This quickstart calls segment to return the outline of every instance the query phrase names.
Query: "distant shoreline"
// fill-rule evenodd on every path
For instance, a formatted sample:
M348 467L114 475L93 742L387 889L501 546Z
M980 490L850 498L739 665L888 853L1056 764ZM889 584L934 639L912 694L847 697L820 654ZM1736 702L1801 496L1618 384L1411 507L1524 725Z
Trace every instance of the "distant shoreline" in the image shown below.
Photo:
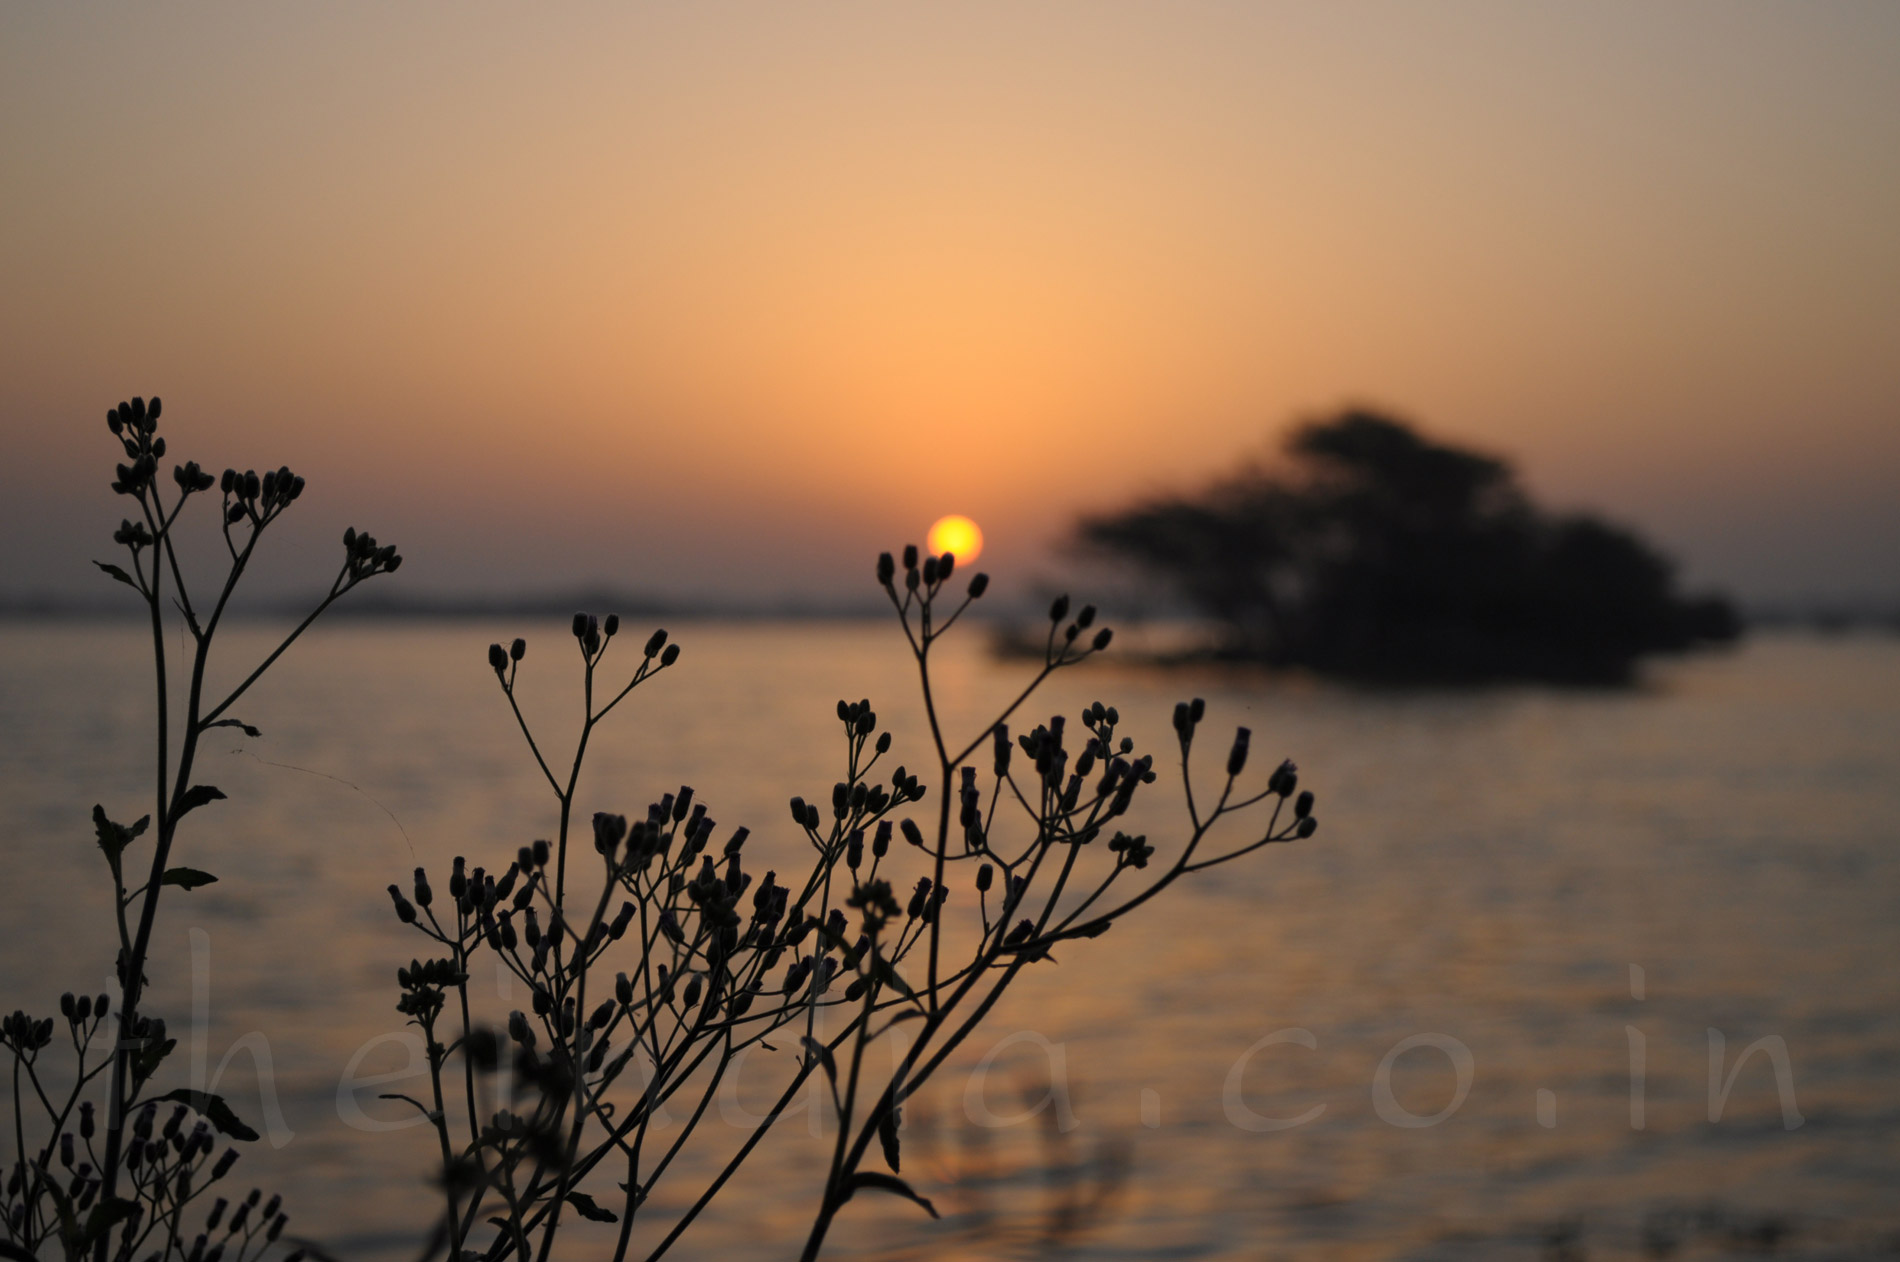
M345 600L332 607L325 618L355 621L473 621L515 618L566 618L576 611L615 612L627 617L739 623L777 621L804 622L877 620L890 615L883 600L855 600L745 603L664 599L595 590L524 598L454 595L438 597ZM1811 604L1763 604L1742 610L1745 632L1798 632L1825 635L1871 632L1900 635L1900 604L1883 608L1870 603L1818 602ZM144 619L143 608L117 602L42 596L0 596L0 622L19 623L43 621L110 622ZM308 602L280 600L231 609L229 617L245 621L273 621L304 616ZM983 620L1003 624L1034 621L1039 608L998 602L983 611ZM1177 617L1135 617L1113 611L1105 616L1125 628L1182 622Z

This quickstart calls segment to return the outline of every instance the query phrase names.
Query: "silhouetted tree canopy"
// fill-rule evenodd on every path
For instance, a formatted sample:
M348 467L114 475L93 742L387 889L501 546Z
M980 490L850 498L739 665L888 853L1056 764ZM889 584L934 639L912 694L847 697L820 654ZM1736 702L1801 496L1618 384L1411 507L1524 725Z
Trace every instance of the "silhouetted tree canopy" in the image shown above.
M1081 522L1080 539L1089 548L1134 562L1161 578L1223 629L1223 654L1366 680L1452 683L1514 678L1590 683L1626 680L1640 655L1735 638L1740 628L1730 604L1718 597L1684 598L1675 588L1671 564L1632 532L1589 516L1552 516L1532 506L1501 459L1430 441L1398 421L1360 410L1296 429L1281 467L1252 466L1193 495L1161 499Z

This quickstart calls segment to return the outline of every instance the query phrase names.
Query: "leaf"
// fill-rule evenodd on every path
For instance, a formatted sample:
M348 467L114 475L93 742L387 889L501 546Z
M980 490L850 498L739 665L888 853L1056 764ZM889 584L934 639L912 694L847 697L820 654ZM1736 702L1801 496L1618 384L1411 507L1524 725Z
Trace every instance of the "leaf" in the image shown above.
M236 719L219 719L205 725L206 729L221 727L239 727L248 737L257 738L262 736L261 730L253 726Z
M120 567L116 565L102 562L94 561L95 565L107 574L121 582L136 589L138 585L130 575Z
M79 1227L75 1216L71 1197L60 1188L56 1180L48 1179L41 1184L54 1198L60 1224L59 1231L60 1238L67 1246L68 1257L83 1255L84 1250L79 1241Z
M822 1064L834 1088L837 1081L837 1065L831 1048L822 1042L807 1036L801 1036L801 1044L810 1050Z
M162 1096L159 1100L185 1103L212 1123L217 1130L238 1140L255 1141L259 1138L258 1133L242 1123L222 1097L212 1093L181 1088Z
M929 1200L919 1195L903 1180L893 1175L861 1171L853 1174L847 1183L842 1201L848 1201L859 1189L866 1188L889 1192L910 1200L922 1207L934 1220L941 1217Z
M160 884L178 886L188 891L200 886L215 883L218 879L214 874L187 867L167 868Z
M145 832L150 822L150 815L143 816L129 827L115 823L107 817L101 805L95 805L92 814L98 844L116 870L119 857L126 845Z
M89 1245L104 1236L114 1225L125 1220L140 1207L138 1202L119 1197L114 1197L100 1202L93 1207L84 1225L81 1240L82 1245Z
M38 1262L37 1256L6 1240L0 1240L0 1258L10 1259L14 1262Z
M880 1120L878 1130L884 1157L891 1170L895 1172L900 1169L898 1128L901 1123L901 1108L893 1104Z
M598 1206L590 1195L578 1192L569 1192L566 1199L582 1217L590 1221L610 1223L618 1221L618 1215L612 1211Z
M176 1047L177 1039L168 1039L161 1043L154 1043L145 1047L139 1057L139 1061L135 1069L135 1077L140 1080L149 1079L163 1061Z
M872 951L872 965L874 976L882 983L894 989L913 1001L917 998L915 991L896 971L890 963L880 953Z
M226 795L216 787L205 785L193 785L184 792L172 817L174 822L187 813L212 801L225 799Z

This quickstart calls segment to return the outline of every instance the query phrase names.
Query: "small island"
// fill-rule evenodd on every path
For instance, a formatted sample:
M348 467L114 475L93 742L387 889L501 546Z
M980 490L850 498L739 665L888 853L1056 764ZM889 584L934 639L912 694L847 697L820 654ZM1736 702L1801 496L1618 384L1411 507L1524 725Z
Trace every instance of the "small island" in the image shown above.
M1281 463L1256 463L1187 495L1166 496L1082 520L1077 533L1084 549L1144 571L1217 629L1209 655L1378 684L1464 685L1517 679L1593 686L1628 683L1642 657L1733 641L1741 622L1726 597L1680 593L1670 561L1629 529L1588 515L1554 514L1534 505L1501 458L1429 440L1403 421L1355 409L1292 431Z

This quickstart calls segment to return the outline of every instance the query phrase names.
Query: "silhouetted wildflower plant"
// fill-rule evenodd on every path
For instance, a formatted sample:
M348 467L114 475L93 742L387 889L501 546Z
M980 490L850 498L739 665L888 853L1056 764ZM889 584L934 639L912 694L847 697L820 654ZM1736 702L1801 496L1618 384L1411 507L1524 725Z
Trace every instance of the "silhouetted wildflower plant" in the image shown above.
M218 788L192 781L200 740L215 728L235 728L254 738L259 730L229 714L233 706L327 608L355 586L402 564L396 550L352 529L344 534L344 564L313 610L227 695L205 692L213 640L263 535L302 494L305 480L286 468L211 476L194 461L172 467L169 489L158 475L167 440L157 434L161 401L122 403L107 413L107 427L125 452L111 487L137 506L112 537L127 552L127 565L95 562L106 574L137 592L149 615L156 684L155 798L153 811L126 826L95 805L91 821L113 883L117 942L118 1011L110 994L61 996L59 1017L34 1018L19 1010L0 1020L0 1042L11 1056L13 1159L0 1190L0 1257L33 1259L48 1251L102 1262L181 1258L188 1262L251 1262L272 1249L287 1224L279 1198L254 1189L235 1204L223 1196L201 1204L234 1167L239 1151L220 1142L258 1139L221 1097L201 1090L160 1087L165 1062L176 1047L163 1019L142 1011L155 915L165 889L190 890L218 879L200 869L173 865L180 821L191 812L226 797ZM208 606L195 602L174 546L174 530L189 501L217 486L221 496L220 523L229 563ZM167 676L165 625L172 609L189 632L193 654L182 725L174 729L174 689ZM140 878L135 847L150 833L151 856ZM71 1056L71 1065L46 1065L57 1044L58 1057Z
M837 702L844 775L825 796L789 799L790 824L810 853L798 872L749 871L744 826L724 835L690 786L663 795L633 819L602 812L576 827L574 791L593 730L634 689L679 659L664 630L651 634L630 673L604 674L619 618L574 615L586 706L567 774L557 777L515 700L527 643L489 646L488 662L559 808L555 839L531 843L495 872L456 857L442 902L424 871L389 890L398 917L428 937L431 957L398 970L399 1008L423 1031L433 1096L411 1102L435 1128L444 1169L445 1210L429 1252L465 1259L549 1258L566 1212L617 1228L614 1262L627 1257L634 1222L701 1122L742 1053L776 1037L799 1050L772 1109L646 1256L666 1255L817 1074L837 1121L823 1189L801 1257L817 1258L836 1215L860 1192L900 1195L936 1217L935 1207L900 1176L902 1104L940 1069L1024 969L1049 959L1058 943L1096 937L1184 876L1314 832L1313 798L1283 761L1257 790L1243 788L1251 734L1237 730L1211 802L1197 798L1188 771L1205 703L1184 701L1173 714L1188 824L1172 856L1114 826L1156 774L1109 706L1091 704L1072 730L1060 714L1014 738L1007 723L1047 678L1108 648L1112 634L1065 596L1053 602L1041 667L994 721L965 743L944 733L931 686L932 649L989 586L981 572L954 593L955 556L920 557L915 546L878 558L876 572L916 662L931 736L930 771L881 770L893 746L869 700ZM471 962L487 950L532 994L531 1007L488 1025L471 1010ZM1209 854L1202 847L1216 822L1256 808L1267 816L1250 842ZM913 1033L893 1072L876 1074L868 1051L901 1023ZM486 1108L505 1063L515 1108ZM669 1103L687 1114L664 1138L654 1124ZM577 833L595 854L584 890L569 884L585 857ZM934 802L934 821L921 825L904 808ZM886 1170L867 1162L873 1143Z

